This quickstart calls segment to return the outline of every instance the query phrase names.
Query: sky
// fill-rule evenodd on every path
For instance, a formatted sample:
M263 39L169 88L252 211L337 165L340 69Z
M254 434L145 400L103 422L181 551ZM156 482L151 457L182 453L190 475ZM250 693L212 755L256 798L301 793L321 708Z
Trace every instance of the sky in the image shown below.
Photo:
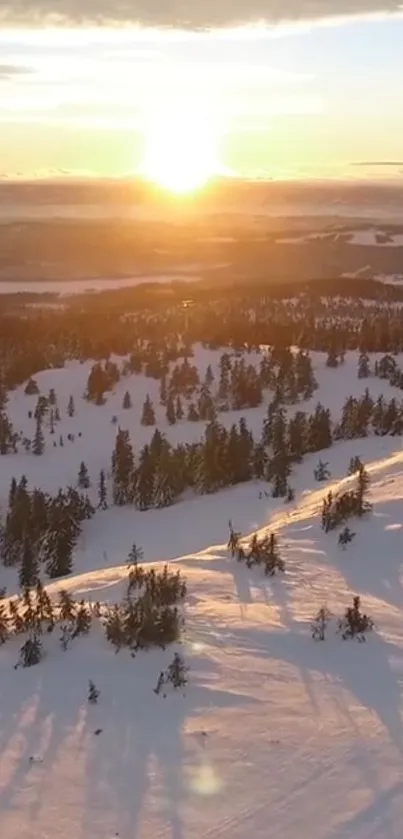
M161 2L123 0L113 3L100 0L2 0L0 16L0 177L123 176L149 171L158 178L187 164L190 171L197 160L201 173L230 174L242 177L293 178L399 178L403 173L403 6L378 0L265 0L205 0L188 0L184 16L180 0ZM108 19L109 8L114 7L114 20Z

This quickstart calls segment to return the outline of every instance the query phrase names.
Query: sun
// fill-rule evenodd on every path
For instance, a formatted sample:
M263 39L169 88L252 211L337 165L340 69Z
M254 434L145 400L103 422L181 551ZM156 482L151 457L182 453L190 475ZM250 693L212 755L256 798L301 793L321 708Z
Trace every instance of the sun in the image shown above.
M219 173L218 152L218 141L211 122L204 116L192 113L189 108L178 110L171 109L160 113L149 121L144 134L145 146L145 156L139 171L143 176L162 188L177 194L186 194L201 188L213 177Z

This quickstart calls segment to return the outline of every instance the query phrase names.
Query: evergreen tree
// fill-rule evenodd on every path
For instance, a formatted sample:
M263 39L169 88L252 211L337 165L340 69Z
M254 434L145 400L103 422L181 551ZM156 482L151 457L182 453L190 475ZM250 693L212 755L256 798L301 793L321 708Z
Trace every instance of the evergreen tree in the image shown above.
M331 475L330 471L328 467L328 462L325 462L320 459L317 466L314 470L314 477L316 481L321 482L325 481L329 479Z
M56 393L54 388L50 388L48 396L48 402L50 406L55 407L57 402Z
M136 566L143 561L144 557L144 553L142 548L135 543L134 542L127 559L127 564L129 567Z
M176 417L177 421L181 421L183 419L184 413L180 396L178 394L176 401Z
M167 395L167 386L166 377L167 376L163 375L160 381L160 403L163 407L164 406L166 405Z
M370 374L369 357L367 353L362 352L359 357L358 364L358 379L367 378Z
M168 667L166 673L165 680L167 683L171 683L174 689L182 688L186 686L188 679L188 675L189 667L187 667L183 658L179 653L175 653L173 661Z
M324 641L326 637L326 630L329 623L332 617L331 613L326 607L322 607L319 611L315 619L312 624L312 638L317 641Z
M130 441L129 432L119 429L116 438L114 451L112 457L113 493L113 503L119 506L130 503L133 499L133 485L134 459L132 446Z
M10 511L12 510L16 498L17 490L17 482L15 477L13 477L11 481L8 498L8 506Z
M338 354L334 347L328 350L328 356L327 358L326 365L331 368L335 368L338 367Z
M141 424L145 426L151 426L155 425L156 420L155 419L155 414L153 406L149 394L147 394L143 407L142 415L141 420Z
M36 430L34 439L32 447L32 451L34 455L39 456L43 454L45 446L44 439L42 428L42 423L40 417L38 417L36 425Z
M8 639L10 634L9 629L9 620L4 606L0 604L0 646L4 644Z
M155 461L150 451L150 447L146 445L140 453L139 464L137 471L136 492L136 504L140 510L146 510L153 506L154 500L154 489Z
M167 400L166 409L166 417L169 424L172 425L176 423L176 417L174 404L173 400L172 395L169 395Z
M130 409L132 406L132 402L131 397L129 391L126 391L124 395L123 401L122 405L123 409Z
M190 403L188 409L187 420L191 422L194 422L199 421L200 418L198 413L193 403Z
M369 476L363 465L360 466L357 477L357 489L356 494L358 507L357 512L359 516L361 516L370 509L370 506L366 500L366 496L369 488L370 480Z
M30 667L39 663L43 657L42 643L38 634L32 633L20 649L20 658L18 664L24 667Z
M24 390L25 395L35 395L39 394L39 388L37 383L35 379L31 377L28 381Z
M21 562L19 570L19 583L22 590L33 588L38 583L39 573L38 565L32 545L28 537L27 536L24 542Z
M80 465L78 476L78 481L77 481L79 489L88 489L90 486L90 480L86 464L82 461Z
M74 399L72 395L70 395L68 402L67 409L67 413L70 418L72 418L75 414L75 406Z
M347 545L351 542L356 534L350 530L350 529L347 525L341 532L339 535L338 544L342 546L343 549L345 549Z
M177 480L175 474L173 457L169 448L164 446L156 464L154 476L154 505L160 508L169 506L176 500L177 494Z
M107 509L108 505L107 498L107 492L105 474L104 470L101 470L100 473L98 487L98 508L103 510Z
M95 684L90 680L89 681L88 698L88 702L92 704L96 704L100 695L100 691L96 688Z
M363 643L366 639L366 633L374 628L374 622L369 616L361 612L361 604L359 596L354 596L353 601L353 606L347 608L344 617L339 621L338 630L344 640L355 638Z
M59 593L59 600L58 604L59 612L59 617L61 621L66 622L74 622L76 615L76 605L74 600L71 596L68 591L63 589Z

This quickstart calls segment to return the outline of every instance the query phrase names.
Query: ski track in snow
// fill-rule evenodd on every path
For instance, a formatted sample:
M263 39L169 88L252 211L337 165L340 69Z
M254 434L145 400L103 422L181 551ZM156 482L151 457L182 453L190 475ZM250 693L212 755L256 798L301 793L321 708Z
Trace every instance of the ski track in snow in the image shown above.
M0 648L0 828L5 839L191 839L385 839L400 839L403 814L403 731L402 724L403 634L402 610L403 448L400 438L370 438L337 444L322 454L333 475L327 483L315 484L312 473L320 455L307 456L292 472L297 497L291 505L259 495L264 485L254 481L210 496L189 498L169 509L140 513L128 507L99 513L85 525L75 556L75 575L48 585L51 596L63 587L87 600L117 600L124 590L125 559L133 541L143 545L146 562L171 561L181 567L189 583L182 650L191 668L186 694L168 694L166 700L152 693L159 673L172 659L173 649L137 654L134 661L125 650L116 655L97 628L63 654L53 636L45 641L47 656L36 668L14 671L19 645L17 639ZM123 380L101 409L87 404L81 398L90 365L70 363L64 370L45 371L36 377L43 393L55 385L62 413L61 433L82 431L82 438L53 450L48 432L45 456L22 455L1 457L0 497L4 506L11 477L26 472L29 482L51 490L75 480L81 459L85 460L94 479L109 463L116 430L109 420L116 412L123 427L129 427L136 450L154 433L138 424L146 391L157 401L158 383L137 375ZM345 478L350 457L359 454L370 472L373 513L365 520L354 522L355 540L344 553L337 547L337 533L322 533L319 512L324 493L354 479ZM311 401L288 410L312 410L318 399L336 415L347 394L361 395L367 385L374 396L400 397L399 391L374 378L356 379L357 354L350 353L341 369L329 370L322 354L312 354L320 387ZM282 577L266 578L259 568L248 569L230 558L226 549L229 517L246 538L252 533L276 530L287 570ZM341 641L335 634L336 619L359 592L364 609L375 619L376 630L365 644ZM8 413L17 427L32 435L33 425L26 412L36 401L20 388L10 395ZM180 423L169 429L159 408L157 425L173 440L200 439L205 424ZM310 622L325 603L335 616L324 644L311 640ZM219 417L227 426L244 413L251 429L259 433L266 407ZM197 349L196 361L203 374L209 361L216 370L219 354ZM93 680L102 694L96 707L87 704L88 678ZM14 586L14 572L0 568L0 585ZM76 416L69 420L65 415L70 392L76 399ZM134 408L121 411L124 390L131 391Z

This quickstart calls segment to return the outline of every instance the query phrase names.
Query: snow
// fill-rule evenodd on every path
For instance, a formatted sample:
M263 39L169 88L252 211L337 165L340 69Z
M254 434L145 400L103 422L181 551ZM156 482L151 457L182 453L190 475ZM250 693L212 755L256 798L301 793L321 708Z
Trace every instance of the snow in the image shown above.
M303 839L400 839L403 815L402 728L403 644L402 598L403 448L400 439L385 437L338 443L324 453L333 477L323 485L313 482L313 470L319 455L308 456L293 472L296 501L288 505L263 495L268 486L255 481L211 496L189 498L171 508L141 513L130 508L108 509L86 522L75 556L75 575L48 585L51 596L63 587L87 600L115 601L123 595L126 555L134 540L144 548L145 562L172 561L187 577L186 626L181 648L191 671L185 695L170 693L165 699L153 693L159 673L172 660L173 649L137 654L134 661L125 650L116 655L97 628L62 653L54 636L45 640L47 655L38 667L14 671L19 645L12 640L0 649L0 824L4 839L216 839ZM131 432L136 449L154 432L138 425L145 392L156 398L158 383L140 376L124 378L102 408L81 400L90 364L69 363L63 370L43 371L36 378L43 393L54 386L60 398L62 434L82 432L83 437L59 450L48 446L43 457L23 454L1 458L0 485L4 502L11 475L26 472L29 481L50 489L73 480L83 457L94 476L109 463L116 429L109 420L114 412ZM353 525L357 537L344 553L337 545L337 533L322 533L319 514L323 495L354 479L345 477L350 458L359 454L370 472L373 514ZM312 354L320 387L311 400L296 407L311 410L318 398L336 414L348 394L360 395L367 385L374 396L399 397L399 392L377 379L357 380L357 354L348 352L344 366L330 371L322 354ZM276 530L287 571L282 577L266 578L259 568L248 569L229 557L226 547L229 517L244 536ZM310 622L324 604L338 617L357 593L377 626L367 643L343 642L335 633L336 616L324 644L311 640ZM33 434L26 410L36 402L20 388L10 395L8 411L13 422ZM159 413L158 426L173 440L200 439L204 424L181 423L169 429ZM209 362L217 370L219 354L198 348L194 359L203 374ZM260 429L265 407L244 413L250 427ZM101 692L97 706L86 700L89 678ZM68 420L65 409L70 392L76 399L76 416ZM121 411L124 390L132 393L133 409ZM220 421L231 424L235 415L221 414ZM8 581L6 569L0 568L0 585Z
M307 244L315 241L326 240L333 243L340 241L350 245L372 247L403 247L403 234L399 234L387 235L386 241L378 241L377 237L385 238L385 232L372 227L369 228L347 231L336 233L331 231L313 232L302 236L281 238L276 240L277 244Z
M351 236L349 244L354 245L384 247L403 247L403 234L396 234L389 237L387 242L377 241L377 236L383 237L385 234L381 231L370 228L372 229L355 231Z
M178 274L153 274L128 278L92 279L61 281L0 281L0 295L5 294L30 293L41 294L53 294L64 296L118 289L123 288L128 288L147 283L190 282L194 282L200 280L200 274ZM198 271L202 270L199 265Z

